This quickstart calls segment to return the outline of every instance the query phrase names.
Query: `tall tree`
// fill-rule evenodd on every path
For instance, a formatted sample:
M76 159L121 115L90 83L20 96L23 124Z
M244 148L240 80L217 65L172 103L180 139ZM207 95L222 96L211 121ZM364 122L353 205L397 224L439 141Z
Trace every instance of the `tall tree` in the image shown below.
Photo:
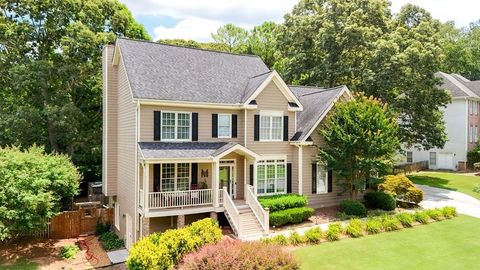
M333 111L328 115L325 122L318 131L324 138L327 147L319 148L318 159L342 177L337 178L337 183L345 192L349 192L351 198L355 198L358 192L363 189L366 183L371 183L374 177L384 175L394 165L394 158L400 148L400 141L397 136L398 126L396 118L380 100L371 97L367 97L362 94L357 94L354 99L342 102L336 104Z
M216 43L225 44L228 49L228 52L242 53L246 52L247 47L248 31L240 27L236 26L232 24L227 24L222 26L218 29L216 33L212 33L212 38Z
M273 22L264 22L263 24L254 27L250 34L248 38L248 52L257 55L262 58L262 59L268 67L272 67L277 60L277 51L275 45L275 36L277 25Z
M412 5L406 5L396 17L392 17L387 0L355 0L351 1L331 0L318 1L314 0L302 0L285 18L285 22L279 31L278 48L284 58L279 66L286 79L290 82L328 87L344 84L354 91L361 91L379 98L390 104L389 108L398 114L400 121L400 135L404 143L409 146L413 145L427 149L434 147L443 147L446 140L444 125L440 108L450 101L449 95L444 91L438 89L439 81L434 78L434 73L440 70L443 56L441 48L440 23L432 18L427 11Z
M86 177L99 179L101 171L101 129L102 125L101 100L102 85L101 66L101 52L103 44L112 43L117 35L143 39L150 39L144 28L134 20L126 6L115 0L75 0L69 1L53 0L37 1L20 0L0 2L0 84L2 97L0 101L0 145L16 144L25 147L33 144L45 145L48 152L68 153Z

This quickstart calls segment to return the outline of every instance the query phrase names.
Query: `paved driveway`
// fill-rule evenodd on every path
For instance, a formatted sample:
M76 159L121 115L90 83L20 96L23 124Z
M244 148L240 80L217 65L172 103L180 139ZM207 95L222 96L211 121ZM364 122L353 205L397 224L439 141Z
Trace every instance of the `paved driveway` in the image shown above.
M458 213L464 214L478 218L480 218L480 201L470 196L463 193L449 190L422 185L415 185L424 191L424 199L419 205L425 208L435 208L447 206L452 206L456 207Z

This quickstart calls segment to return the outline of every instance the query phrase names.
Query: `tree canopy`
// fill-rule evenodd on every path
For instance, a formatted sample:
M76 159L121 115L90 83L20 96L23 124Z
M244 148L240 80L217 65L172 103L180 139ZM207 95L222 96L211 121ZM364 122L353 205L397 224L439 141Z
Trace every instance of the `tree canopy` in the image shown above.
M114 42L116 36L123 36L141 39L150 39L142 25L138 24L125 6L115 0L78 0L66 1L56 0L34 1L21 0L17 1L3 1L0 5L0 126L0 145L18 145L25 147L35 144L45 146L48 152L67 153L87 178L99 179L101 171L102 98L101 51L103 45Z
M337 103L326 119L324 123L318 130L319 134L324 138L325 147L319 148L318 159L340 176L337 183L345 192L349 192L351 198L357 197L355 195L376 177L384 175L393 165L395 156L400 149L400 141L397 136L398 128L397 119L380 100L360 94L356 94L355 98Z

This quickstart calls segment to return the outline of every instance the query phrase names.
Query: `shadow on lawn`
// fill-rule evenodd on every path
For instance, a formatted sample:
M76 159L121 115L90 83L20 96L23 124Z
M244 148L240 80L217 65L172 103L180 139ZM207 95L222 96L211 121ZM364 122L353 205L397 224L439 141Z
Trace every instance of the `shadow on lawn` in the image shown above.
M441 188L450 190L455 191L459 190L450 186L446 186L451 182L449 180L441 178L428 176L416 175L411 175L407 177L416 184L424 185Z

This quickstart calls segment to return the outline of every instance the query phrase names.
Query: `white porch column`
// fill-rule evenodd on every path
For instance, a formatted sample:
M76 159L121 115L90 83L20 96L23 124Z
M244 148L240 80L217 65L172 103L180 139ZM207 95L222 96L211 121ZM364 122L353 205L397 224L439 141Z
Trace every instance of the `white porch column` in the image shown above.
M149 176L150 164L146 163L143 167L144 172L143 173L143 189L144 195L143 193L144 199L144 204L143 209L144 213L148 213L149 209Z
M219 207L219 162L220 161L216 160L212 163L212 173L213 193L213 201L214 207Z
M301 196L303 193L303 148L302 146L298 146L298 184L299 184L298 188L298 192Z

